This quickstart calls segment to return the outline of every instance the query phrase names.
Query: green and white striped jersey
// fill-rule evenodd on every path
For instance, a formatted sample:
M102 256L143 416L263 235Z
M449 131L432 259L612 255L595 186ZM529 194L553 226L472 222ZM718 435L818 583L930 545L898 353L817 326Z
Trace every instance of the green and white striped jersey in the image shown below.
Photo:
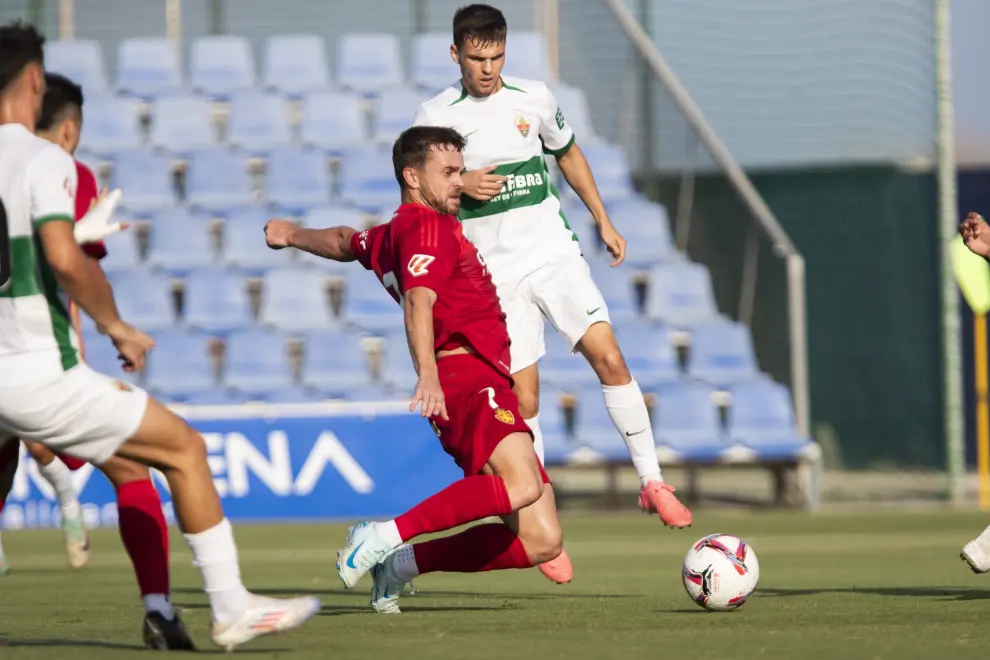
M77 182L76 168L72 157L58 146L38 137L19 124L0 124L0 200L6 212L10 240L11 278L0 290L0 381L5 385L51 380L78 363L77 341L71 328L66 301L62 296L37 233L37 228L46 222L57 221L74 222L74 200Z
M464 154L466 170L474 170L496 165L494 173L508 177L501 192L490 200L483 203L463 195L460 215L464 234L478 249L489 266L496 285L520 278L562 255L581 253L578 243L562 212L557 191L551 180L544 155L562 155L574 143L574 133L565 120L551 91L541 82L502 76L502 89L488 97L476 98L469 95L459 82L421 105L413 124L452 127L468 141Z

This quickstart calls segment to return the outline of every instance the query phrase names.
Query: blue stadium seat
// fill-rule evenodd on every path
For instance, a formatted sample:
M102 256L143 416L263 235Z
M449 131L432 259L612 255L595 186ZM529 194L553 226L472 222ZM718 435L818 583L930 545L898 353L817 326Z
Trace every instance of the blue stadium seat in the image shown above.
M604 401L604 396L600 383L589 383L579 387L569 388L577 397L575 416L576 435L579 444L593 450L607 462L629 462L629 451L613 422Z
M320 272L296 268L283 268L269 271L263 280L262 301L258 323L292 331L326 329L335 325L330 310L325 278Z
M263 80L267 87L281 92L293 98L297 98L308 92L328 87L330 82L328 72L326 47L322 37L302 34L271 35L265 42L265 50Z
M546 43L541 33L530 31L512 31L507 38L508 53L503 70L503 75L539 81L547 81L552 77L549 66L548 52Z
M172 329L158 332L153 335L157 346L149 353L147 368L145 386L154 393L159 394L173 401L181 401L217 388L217 379L209 349L209 337L203 333L186 331L181 329Z
M186 95L171 95L159 98L154 102L151 113L152 119L150 138L151 146L176 154L185 154L193 150L212 147L218 143L208 100L201 97Z
M627 243L626 260L630 265L648 267L676 256L668 216L664 206L639 198L631 198L613 203L608 208L610 218Z
M154 213L151 229L147 261L151 266L163 269L173 276L180 276L198 268L209 266L217 259L209 231L207 218L192 215L183 208L173 208Z
M671 340L669 331L665 327L640 321L621 324L615 327L615 333L628 368L643 390L652 390L664 384L679 380L681 376L676 350Z
M628 161L623 151L618 145L603 143L589 143L581 146L594 175L597 186L603 200L606 204L630 198L635 195ZM574 191L565 185L565 195L573 199L577 197Z
M85 362L94 370L100 373L129 383L136 384L140 383L140 374L125 372L122 367L122 361L118 358L119 353L108 336L97 333L94 326L90 331L84 330L82 338L85 352Z
M302 381L335 398L350 398L349 391L368 388L373 385L369 366L358 335L341 331L324 331L311 332L305 336Z
M572 354L567 340L548 323L544 327L544 340L546 347L546 353L539 363L540 381L559 388L564 388L586 384L599 384L599 379L584 357L579 353Z
M301 221L306 228L321 229L339 226L346 226L361 230L364 223L364 215L359 211L350 207L330 206L310 209ZM313 266L328 274L339 275L353 275L360 276L357 272L363 270L359 265L351 263L345 263L327 259L305 252L299 251L298 256L301 263Z
M63 75L83 87L88 111L89 93L107 90L107 81L102 50L99 42L83 39L71 41L47 41L44 46L45 67L46 71Z
M361 99L353 94L327 91L310 93L304 99L301 112L300 141L303 145L315 147L336 155L344 150L363 145L368 139Z
M650 271L647 299L647 314L652 319L662 321L674 327L686 327L700 323L720 320L715 303L710 274L707 268L703 265L687 261L671 261L655 267Z
M142 139L137 105L135 101L102 93L86 94L83 128L79 146L80 150L108 157L120 151L140 148Z
M414 393L418 377L415 371L407 346L404 330L394 330L385 336L385 346L382 365L381 378L391 389L395 398L404 399L410 399Z
M174 323L174 307L172 299L172 285L170 279L164 275L141 269L117 273L110 279L118 309L122 319L140 329L150 332L171 327Z
M255 83L255 66L250 44L245 37L227 35L213 35L195 39L191 46L189 69L190 83L194 90L219 99L226 99L232 92L253 87Z
M712 398L713 391L708 385L692 382L679 382L664 385L657 390L658 399L653 416L654 435L657 443L666 446L678 455L683 461L715 462L729 445L720 427L717 410Z
M174 41L164 37L137 37L125 39L118 48L117 67L117 87L119 91L145 99L152 99L160 95L177 91L182 87L182 75L180 70L178 49Z
M390 149L354 149L345 154L342 164L340 196L343 200L371 213L380 213L385 210L391 210L399 205L401 197L392 166Z
M105 272L110 274L137 269L141 264L141 258L137 239L133 228L106 239L107 256L100 261L100 265ZM114 220L121 222L131 222L131 219L122 214L115 214Z
M779 460L793 457L809 444L810 440L799 435L796 426L790 392L786 386L766 378L759 378L734 384L731 388L732 400L728 414L728 426L731 439L757 451L762 460Z
M617 267L611 267L611 259L606 253L588 258L589 267L594 281L605 299L613 325L629 323L635 320L640 316L633 279L634 271L623 264Z
M381 285L373 273L359 273L349 276L344 289L342 315L344 320L366 331L376 333L402 328L404 324L402 309Z
M223 230L222 253L225 263L251 275L259 275L268 269L289 266L294 252L288 249L280 250L272 250L267 246L263 233L263 229L270 216L262 207L251 206L232 210L228 214Z
M435 32L416 35L412 38L411 51L411 79L413 83L431 93L435 93L457 82L460 77L459 67L451 59L450 54L451 36L449 32Z
M212 333L221 333L239 330L250 327L253 321L250 302L245 281L239 274L230 272L217 265L192 271L185 281L184 314L184 324L188 327Z
M232 94L230 98L230 117L228 127L227 140L230 145L241 148L253 154L262 155L272 148L287 145L291 142L288 113L284 99L275 93L252 90L242 90Z
M294 214L301 214L310 208L330 204L330 183L326 160L321 152L285 147L274 149L269 153L266 180L266 190L268 201Z
M756 378L760 375L749 330L744 324L729 321L708 323L696 325L691 328L691 342L688 363L688 372L690 376L716 386L724 386Z
M308 387L300 386L282 388L266 392L262 398L266 403L275 404L289 404L312 403L318 403L326 401L331 398L324 393Z
M593 127L587 97L580 88L570 86L562 83L551 85L551 90L556 98L557 103L567 122L573 130L577 140L582 145L595 143L600 140Z
M428 100L429 96L425 93L409 87L402 86L385 89L379 95L376 106L376 116L375 141L383 145L391 146L400 133L411 126L421 103Z
M186 176L186 199L191 206L215 213L224 213L228 208L251 204L255 199L252 181L247 169L247 162L243 155L220 148L199 150L190 154Z
M238 406L250 402L253 398L245 394L232 390L220 387L202 391L190 393L182 402L190 405L205 406Z
M339 87L355 91L366 96L373 96L384 89L401 84L404 76L401 60L399 39L395 35L380 33L353 33L345 35L338 40L337 56L338 70L337 80Z
M575 451L581 447L580 441L574 433L574 429L567 429L562 401L563 392L549 387L541 387L540 398L539 424L544 443L544 461L547 466L562 465L568 463Z
M136 151L119 152L114 160L112 188L121 188L124 192L119 203L119 207L137 214L146 214L155 210L175 205L175 198L170 159L150 152Z
M231 334L227 339L224 357L224 382L232 389L254 397L263 397L273 392L294 387L286 339L281 333L258 330L249 330Z

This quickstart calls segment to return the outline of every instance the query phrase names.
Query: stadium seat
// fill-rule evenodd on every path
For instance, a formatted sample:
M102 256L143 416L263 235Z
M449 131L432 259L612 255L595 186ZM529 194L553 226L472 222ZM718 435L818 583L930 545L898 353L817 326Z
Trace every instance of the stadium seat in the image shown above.
M654 267L650 272L647 299L647 314L652 319L662 321L673 327L684 327L720 319L715 303L710 274L707 268L703 265L687 261L673 261Z
M642 321L624 323L615 327L615 333L628 368L643 390L653 390L663 385L680 379L681 375L677 353L668 330L664 327Z
M119 352L108 337L97 332L94 326L90 331L84 330L82 338L85 352L85 362L94 370L102 374L133 384L139 384L141 374L125 372L122 367L122 363L118 356ZM149 355L154 354L154 350Z
M420 105L430 97L426 93L404 86L384 89L377 99L376 106L375 142L382 145L391 146L400 133L411 126L418 110Z
M291 331L326 329L335 324L330 310L325 277L319 272L297 268L283 268L269 271L265 276L263 282L261 310L259 316L259 323Z
M437 32L416 35L412 38L411 51L411 79L413 83L430 93L436 93L457 82L461 75L458 67L451 59L450 54L451 36L449 32Z
M217 388L217 380L209 348L209 338L206 334L178 329L156 332L154 338L157 346L149 353L145 386L154 393L163 395L172 401L185 400L192 396Z
M567 428L562 400L563 392L559 390L547 387L541 387L540 397L539 425L543 437L544 447L544 464L548 466L563 465L569 462L577 449L581 447L580 442L576 436Z
M385 210L391 210L399 205L401 197L393 171L390 149L353 149L344 155L342 164L340 193L342 200L371 213L380 213Z
M163 269L171 276L181 276L195 269L210 266L216 259L207 219L202 217L192 215L183 208L172 208L155 213L152 220L148 255L148 265Z
M151 112L152 120L150 136L150 146L175 154L186 154L193 150L212 147L218 143L209 102L204 98L187 95L172 95L159 98L154 102Z
M170 159L147 151L121 151L115 156L112 179L112 187L121 189L125 192L119 203L119 207L137 214L146 214L155 210L175 205L175 197Z
M190 154L186 175L186 200L191 206L220 214L232 207L247 205L256 200L250 175L247 170L247 162L243 155L218 148L200 150Z
M290 144L291 140L288 111L284 99L275 93L252 90L242 90L232 94L230 98L230 115L228 127L227 140L231 146L239 147L255 155L262 155L272 148Z
M108 86L104 65L104 60L101 45L96 41L83 39L70 41L47 41L44 46L45 68L47 72L61 74L83 87L88 112L89 94L106 90Z
M110 279L120 316L141 330L152 332L172 327L174 323L171 280L166 276L143 269L117 273Z
M266 190L268 201L296 215L302 214L311 207L326 206L330 200L330 183L326 160L321 152L285 147L273 149L269 154L266 178Z
M223 230L222 251L223 259L226 264L250 275L259 275L269 269L288 266L292 263L293 250L272 250L267 246L263 233L263 229L270 216L262 207L250 206L229 211Z
M363 145L367 140L367 133L361 99L353 94L337 92L315 92L306 95L302 104L300 132L300 141L305 146L315 147L337 156L344 150Z
M357 273L348 278L344 291L342 314L344 320L368 332L379 333L403 327L404 322L402 308L385 290L372 273Z
M212 333L225 333L250 327L253 321L250 301L245 280L239 274L230 272L217 265L192 271L185 280L184 313L184 324L188 327Z
M561 83L551 86L551 90L566 121L571 127L574 132L577 141L582 145L595 143L600 140L592 125L590 111L587 98L582 89Z
M244 393L224 388L217 388L196 392L189 393L182 402L190 405L205 406L238 406L249 402L253 399Z
M543 37L539 32L525 31L512 31L506 39L507 53L502 75L532 80L543 81L549 81L553 77L550 70L547 46Z
M361 345L359 336L348 332L323 330L309 333L305 337L303 360L302 381L335 398L350 398L348 392L351 390L372 387L372 379L367 359Z
M589 143L581 146L594 175L596 183L602 199L606 204L630 198L635 195L628 161L623 151L618 145L602 143ZM566 195L572 198L578 197L575 192L565 185Z
M228 98L233 92L253 87L255 83L255 66L250 44L245 37L227 35L212 35L195 39L192 44L189 65L190 83L194 90L219 99Z
M266 392L262 398L264 402L271 404L288 404L317 403L327 401L330 397L326 393L304 386L294 386L296 387L282 388Z
M271 35L265 42L263 81L266 87L283 93L293 98L297 98L308 92L328 87L330 82L328 73L327 56L324 39L320 36L300 34Z
M691 382L679 382L664 385L657 390L658 400L652 417L656 442L668 448L683 461L715 462L729 446L720 427L717 410L712 398L713 390L705 384Z
M749 330L744 324L733 322L714 322L692 326L691 331L691 341L688 364L688 372L690 376L716 386L723 386L756 378L760 373L758 368Z
M177 91L182 87L182 77L179 62L178 48L173 40L163 37L137 37L125 39L118 48L117 67L117 87L118 91L146 99L152 99L160 95Z
M608 205L609 216L616 228L620 232L627 242L626 262L633 266L648 267L673 257L675 253L668 216L664 206L641 198L630 198Z
M598 384L600 381L588 362L580 353L572 354L567 340L548 323L544 327L544 340L546 347L546 352L539 364L540 381L559 388L564 388L586 384Z
M84 123L79 146L80 150L106 157L111 157L119 151L141 148L142 138L137 105L134 100L117 97L107 93L86 94L84 102Z
M374 96L383 89L402 84L404 75L401 60L399 39L395 35L380 33L353 33L344 35L338 41L337 57L338 69L337 81L341 88L352 90L366 96Z
M100 261L101 268L109 275L123 271L133 270L141 267L141 258L137 238L133 230L129 230L120 233L105 240L105 245L107 249L107 256ZM131 219L121 214L115 214L114 221L125 222L131 222Z
M248 330L231 334L227 339L224 357L224 375L223 380L230 388L248 395L264 398L267 394L280 390L294 387L287 347L286 337L280 333L258 330Z
M787 387L768 378L759 378L734 384L731 388L732 399L728 414L728 424L729 434L733 441L739 442L757 451L762 460L778 460L792 457L808 446L810 440L799 435L796 426L790 392Z
M382 381L388 384L396 398L411 398L418 380L409 352L404 329L398 328L394 328L382 333L384 349L381 374Z
M614 324L626 324L634 321L640 316L633 279L634 271L623 264L617 267L611 267L611 258L605 253L599 253L588 258L589 267L594 281L601 292L608 306L609 315Z
M338 226L346 226L358 229L362 228L365 220L364 214L354 208L339 206L312 208L306 213L302 220L302 225L308 228L320 229ZM355 264L345 263L323 258L307 252L298 251L297 256L301 263L312 266L328 274L339 275L347 275L354 274L363 269Z
M600 383L587 384L567 389L576 396L575 423L576 440L580 445L591 449L605 460L611 462L625 462L629 460L629 451L613 422L605 404L603 392Z

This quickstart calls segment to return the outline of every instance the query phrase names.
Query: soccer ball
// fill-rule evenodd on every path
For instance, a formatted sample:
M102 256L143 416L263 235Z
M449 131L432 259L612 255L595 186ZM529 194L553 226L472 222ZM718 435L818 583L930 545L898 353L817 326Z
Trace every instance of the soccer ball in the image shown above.
M759 579L759 564L755 553L751 547L740 538L724 534L712 534L697 541L688 551L682 567L682 580L688 596L704 609L711 611L727 611L736 609L743 605L756 589Z

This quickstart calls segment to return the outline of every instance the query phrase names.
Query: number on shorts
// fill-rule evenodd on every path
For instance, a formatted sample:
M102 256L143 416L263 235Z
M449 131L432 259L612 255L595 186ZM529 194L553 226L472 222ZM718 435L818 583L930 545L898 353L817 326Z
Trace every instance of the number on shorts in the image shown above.
M9 229L6 209L1 199L0 202L0 288L6 286L10 279L12 266L11 262Z
M495 392L494 388L489 387L482 391L487 392L490 407L494 410L499 408L499 407L495 400Z
M390 291L395 298L401 303L404 303L404 299L399 287L395 274L391 271L383 274L382 278L382 282L386 289Z

